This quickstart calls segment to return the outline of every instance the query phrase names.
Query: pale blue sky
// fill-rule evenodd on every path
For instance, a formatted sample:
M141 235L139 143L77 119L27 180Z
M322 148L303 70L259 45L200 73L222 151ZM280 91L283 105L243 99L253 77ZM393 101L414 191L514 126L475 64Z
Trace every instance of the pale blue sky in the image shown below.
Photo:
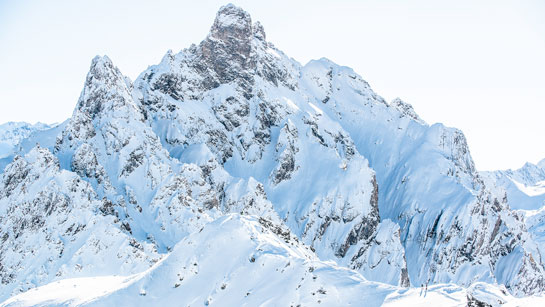
M440 122L462 129L467 136L472 154L479 169L518 168L526 161L536 162L545 157L545 1L436 1L234 1L264 25L268 40L303 64L311 59L326 57L342 65L350 66L366 79L377 92L388 100L399 97L413 105L418 113L429 123ZM69 117L76 103L92 58L98 54L107 54L121 70L133 80L149 65L157 63L168 49L178 51L200 41L206 36L218 8L229 1L10 1L0 0L0 121L59 122Z

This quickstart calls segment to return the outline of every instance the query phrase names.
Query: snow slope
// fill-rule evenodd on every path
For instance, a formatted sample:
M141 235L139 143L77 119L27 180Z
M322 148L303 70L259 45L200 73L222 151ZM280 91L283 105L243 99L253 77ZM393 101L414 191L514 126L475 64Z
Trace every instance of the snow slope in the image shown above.
M411 282L416 285L428 282L453 282L467 286L476 281L497 282L503 284L511 291L520 295L534 291L541 292L543 287L543 264L536 245L529 236L520 217L511 211L506 200L497 197L485 184L475 168L464 136L461 131L438 124L429 126L415 116L411 106L398 100L389 105L371 90L368 84L349 68L339 66L323 58L318 61L312 61L303 68L302 76L306 89L316 101L326 101L324 109L338 120L353 139L357 149L369 160L371 167L376 171L379 190L379 211L382 218L388 218L399 223Z
M356 272L338 267L332 263L319 261L314 254L294 237L282 237L262 219L232 213L208 224L200 231L190 235L177 244L168 256L145 272L126 277L114 276L68 279L47 285L9 299L2 306L50 305L91 306L129 305L134 306L164 305L203 306L259 306L268 305L291 306L383 306L415 305L423 303L445 306L467 306L469 300L484 302L496 307L500 303L514 306L523 303L543 304L544 297L534 297L521 300L508 295L506 291L487 284L477 284L468 290L452 285L431 286L427 292L417 288L410 290L368 281ZM217 254L223 255L223 261L217 262Z

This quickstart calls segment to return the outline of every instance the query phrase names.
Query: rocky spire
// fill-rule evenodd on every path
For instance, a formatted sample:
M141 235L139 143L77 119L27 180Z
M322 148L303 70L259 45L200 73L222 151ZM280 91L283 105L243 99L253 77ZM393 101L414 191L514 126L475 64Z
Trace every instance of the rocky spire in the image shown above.
M94 118L96 114L102 112L106 104L119 105L124 105L130 96L131 83L120 71L107 56L96 56L92 61L91 66L86 78L85 84L77 105L77 111L83 112Z
M213 38L225 41L240 41L249 40L253 34L251 17L248 13L240 8L233 5L234 4L229 4L220 8L216 16L216 18L211 29L210 34Z
M215 76L209 79L205 86L209 88L217 87L220 84L225 84L236 80L248 96L253 83L253 73L256 67L256 63L252 56L252 49L255 48L253 41L255 37L260 42L265 42L265 34L262 26L257 23L253 25L250 15L245 11L231 4L229 4L220 8L217 14L208 36L200 45L199 51L201 60L200 66L204 72L211 69L215 72Z
M69 122L62 134L58 138L55 147L56 151L60 150L67 141L69 147L75 148L87 140L95 136L98 128L96 127L112 126L114 122L128 124L129 121L136 121L143 122L143 116L137 106L134 102L131 94L132 90L132 84L130 80L122 74L107 56L96 56L92 61L84 86L75 109Z

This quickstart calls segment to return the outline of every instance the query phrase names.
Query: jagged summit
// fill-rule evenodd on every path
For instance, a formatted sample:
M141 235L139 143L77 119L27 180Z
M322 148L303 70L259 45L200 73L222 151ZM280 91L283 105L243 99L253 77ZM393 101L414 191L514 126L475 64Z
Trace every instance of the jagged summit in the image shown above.
M265 40L265 33L263 27L259 22L253 23L250 14L241 8L229 3L228 5L222 6L218 11L215 19L210 31L211 36L218 39L226 39L230 37L245 38L250 38L253 36Z
M229 5L222 6L217 13L215 20L211 29L211 35L215 37L222 38L222 35L237 34L241 34L249 38L252 28L252 22L250 14L242 9L232 4L227 4Z
M239 7L232 4L229 4L221 7L217 13L216 17L208 35L207 40L212 40L222 42L225 46L231 48L231 51L241 52L243 56L249 57L249 49L252 48L251 44L253 39L256 38L264 43L266 35L263 27L259 22L253 23L250 14Z
M245 90L247 98L251 96L250 92L254 81L252 74L254 73L259 61L256 57L256 50L265 48L265 33L260 23L253 24L249 13L231 4L229 4L220 8L217 14L208 36L199 46L197 54L201 61L195 68L205 73L211 68L215 73L217 78L206 82L211 82L210 87L216 87L220 84L236 81Z
M94 57L91 63L90 69L86 78L84 88L81 93L76 110L87 114L92 118L98 113L103 111L105 106L109 104L118 105L123 105L127 104L130 96L129 92L132 87L130 80L122 74L120 70L116 67L107 55Z
M220 9L208 35L198 45L194 45L175 54L169 51L163 58L160 65L153 66L143 72L135 82L136 87L143 88L150 84L153 90L159 90L177 100L195 99L201 100L204 91L215 89L222 85L230 84L236 85L245 99L249 99L255 96L258 92L255 86L257 79L262 79L274 86L283 85L291 89L296 88L300 64L289 58L270 43L265 40L266 36L263 27L259 22L253 23L249 14L243 10L233 5L227 5Z
M92 67L98 65L108 65L113 67L113 64L110 58L106 55L100 56L101 55L96 55L92 60Z
M96 80L101 80L105 82L109 82L113 81L122 75L118 68L114 65L112 61L107 55L101 56L97 55L92 59L90 69L87 75L86 81L86 85L90 84Z

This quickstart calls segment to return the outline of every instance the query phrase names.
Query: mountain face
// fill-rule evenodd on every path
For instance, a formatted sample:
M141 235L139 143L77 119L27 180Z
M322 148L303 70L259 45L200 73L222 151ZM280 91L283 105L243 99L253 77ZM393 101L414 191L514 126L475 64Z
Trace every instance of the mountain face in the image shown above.
M2 244L0 273L3 295L33 287L57 279L91 274L95 275L120 273L127 274L137 270L143 270L161 258L151 245L144 242L138 242L127 233L119 224L119 219L109 213L112 204L108 201L99 199L89 183L81 179L77 174L61 169L57 158L48 149L36 147L23 157L18 156L6 169L3 175L0 191L0 232ZM133 261L134 257L141 261Z
M221 7L206 39L176 54L168 51L159 64L149 67L132 83L106 56L94 58L72 117L64 123L26 138L1 174L0 195L0 273L1 279L0 299L55 281L85 283L96 276L115 275L108 280L118 285L84 303L103 305L118 303L148 304L160 298L166 303L183 298L189 304L266 304L266 298L287 304L354 303L369 295L371 304L381 305L389 294L404 299L403 287L455 282L461 302L472 297L466 288L476 283L502 284L514 296L536 295L545 291L545 274L541 248L522 214L511 210L512 200L491 187L487 176L477 173L462 131L437 124L428 126L410 105L399 98L389 103L373 92L368 83L351 69L322 58L302 66L268 42L262 26L252 21L248 13L232 5ZM437 286L436 295L450 290ZM274 292L287 294L283 297L269 297Z

